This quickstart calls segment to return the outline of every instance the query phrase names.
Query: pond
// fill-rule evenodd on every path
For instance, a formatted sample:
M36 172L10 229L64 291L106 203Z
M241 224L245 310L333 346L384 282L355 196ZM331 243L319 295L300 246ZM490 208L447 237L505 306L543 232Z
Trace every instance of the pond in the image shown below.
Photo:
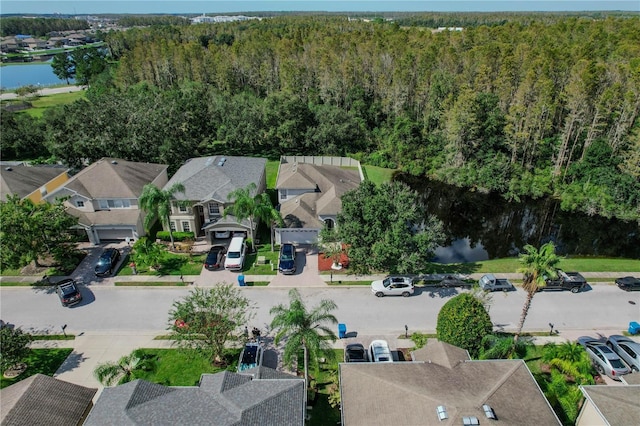
M526 244L537 246L553 240L560 255L640 258L640 231L637 222L627 222L579 213L562 211L558 201L553 199L527 200L519 203L506 201L499 194L484 194L426 179L400 174L393 179L404 182L419 193L422 205L426 214L433 214L443 222L446 238L445 244L436 250L436 261L443 263L469 262L516 256Z
M61 80L54 74L51 66L51 62L32 62L32 63L4 65L0 67L0 86L5 90L11 90L28 85L41 86L45 87L64 84L68 84L65 80ZM73 85L73 80L69 82Z

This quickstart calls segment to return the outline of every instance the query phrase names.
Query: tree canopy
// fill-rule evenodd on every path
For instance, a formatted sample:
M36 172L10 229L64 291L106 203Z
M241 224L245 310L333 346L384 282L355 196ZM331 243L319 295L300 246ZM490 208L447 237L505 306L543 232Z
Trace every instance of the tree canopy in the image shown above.
M23 360L26 357L30 350L28 346L32 339L30 335L23 332L21 328L15 328L3 325L0 329L0 373L1 373Z
M426 217L418 208L417 194L402 183L395 182L378 185L364 180L358 188L342 195L342 209L337 218L338 225L337 229L340 240L347 245L350 264L355 273L368 273L372 271L389 271L393 273L420 273L433 256L434 252L442 237L442 223L431 217Z
M483 338L492 332L493 326L490 317L481 301L469 293L462 293L449 300L441 309L438 315L436 330L438 340L460 347L469 351L470 355L473 357L477 356L482 346Z

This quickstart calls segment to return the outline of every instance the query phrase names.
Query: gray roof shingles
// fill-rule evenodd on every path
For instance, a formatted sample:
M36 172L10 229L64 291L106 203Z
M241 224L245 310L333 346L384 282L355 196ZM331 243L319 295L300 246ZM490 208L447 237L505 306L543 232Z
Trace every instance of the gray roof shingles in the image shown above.
M0 172L0 198L4 201L9 194L13 194L18 195L22 199L56 177L67 172L67 169L61 166L38 166L16 165L3 166Z

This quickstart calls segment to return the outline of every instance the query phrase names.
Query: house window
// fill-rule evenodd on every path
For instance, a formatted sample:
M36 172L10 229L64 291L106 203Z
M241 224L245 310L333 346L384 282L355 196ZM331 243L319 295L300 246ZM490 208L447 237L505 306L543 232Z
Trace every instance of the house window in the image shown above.
M178 207L178 211L181 213L187 213L188 209L186 205L182 204L179 204Z
M281 190L280 191L280 199L286 199L287 197L287 190L285 189Z
M170 228L172 232L176 232L176 223L175 221L171 221L170 224Z
M75 204L76 204L76 207L81 208L85 207L84 206L84 201L80 200L77 200Z
M335 224L333 220L334 219L325 219L324 221L326 229L328 230L332 230L334 228Z
M130 200L126 199L102 199L98 201L100 209L115 209L130 208Z
M209 203L209 215L212 216L218 216L220 215L220 211L219 204L215 203Z
M188 221L183 221L182 223L182 227L184 232L189 232L191 231L190 226L190 222Z

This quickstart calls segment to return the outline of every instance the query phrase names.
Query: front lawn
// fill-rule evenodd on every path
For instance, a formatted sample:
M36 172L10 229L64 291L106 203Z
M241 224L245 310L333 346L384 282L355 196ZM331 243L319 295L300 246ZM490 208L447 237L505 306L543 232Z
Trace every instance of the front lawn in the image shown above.
M200 275L206 255L204 254L197 255L177 254L167 252L164 255L158 270L153 270L148 267L137 266L137 274L142 275L154 275L158 276L167 275ZM116 275L134 275L130 265L131 261L128 254L122 262L122 266Z
M38 373L49 376L53 376L57 370L73 350L70 348L63 348L61 349L32 349L27 357L24 361L28 366L25 372L16 378L10 379L2 377L0 381L0 388L4 388Z
M333 349L334 359L332 360L327 359L325 363L321 363L317 374L312 368L310 369L311 383L315 385L317 391L314 401L309 400L308 405L312 406L312 409L307 411L311 418L306 424L310 426L334 425L339 423L341 419L340 410L338 407L331 407L329 400L329 396L332 386L337 379L338 363L343 361L344 355L344 351L340 349Z

